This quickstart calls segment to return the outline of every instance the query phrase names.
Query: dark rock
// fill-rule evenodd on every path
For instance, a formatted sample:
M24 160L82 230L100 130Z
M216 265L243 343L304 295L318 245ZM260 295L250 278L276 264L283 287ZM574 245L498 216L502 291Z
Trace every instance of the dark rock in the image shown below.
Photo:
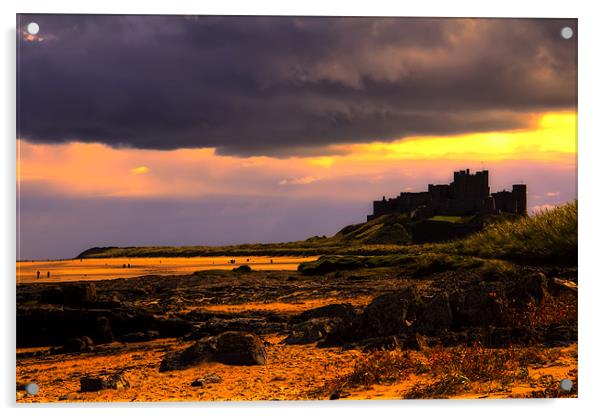
M334 329L330 332L322 342L318 343L318 347L329 347L346 344L368 339L400 335L407 333L414 323L423 306L420 295L414 287L408 287L398 291L376 297L364 310L361 315L355 315L351 318L340 320Z
M557 278L552 278L548 283L548 289L550 294L555 297L566 296L576 298L578 293L578 288L576 283L570 280L563 279Z
M264 345L260 338L253 334L240 332L226 332L214 337L207 337L197 341L185 350L166 354L160 365L160 372L184 369L196 365L206 362L218 362L231 365L263 365L266 361L266 353Z
M111 389L115 389L126 388L130 387L130 383L128 379L125 375L124 373L119 373L109 376L106 383L107 384L107 388Z
M494 348L506 348L515 345L532 345L542 341L542 333L532 328L524 327L490 327L485 330L481 337L480 341L485 347Z
M124 373L118 373L105 377L92 377L88 376L80 378L80 392L93 392L102 390L107 389L117 389L130 387L130 384Z
M96 320L94 330L94 338L98 344L109 343L114 342L114 337L112 332L111 325L109 319L105 316L99 316Z
M42 303L60 305L64 304L64 294L62 288L56 286L54 287L50 287L44 290L40 294L40 302Z
M194 380L191 384L191 386L196 387L203 387L208 384L210 384L221 383L223 380L220 376L214 373L211 373L201 378Z
M368 305L361 316L361 327L359 335L360 338L367 338L383 336L394 335L407 332L408 329L416 319L417 312L420 308L421 304L420 296L414 287L409 287L399 291L377 297Z
M116 310L111 310L104 316L108 316L111 323L111 328L114 335L118 338L126 334L138 332L157 331L162 319L157 318L147 311L143 309L128 307L125 306Z
M329 334L333 332L339 322L337 319L320 318L316 318L301 323L294 326L291 334L283 340L284 343L291 344L309 344L324 339Z
M108 343L130 333L156 331L158 326L159 320L143 310L129 307L120 308L115 310L103 309L75 308L53 305L27 305L17 307L17 347L33 347L55 345L64 345L69 338L80 338L84 336L90 336L98 344Z
M69 338L63 347L62 352L86 352L94 350L94 343L90 338L85 336L80 338Z
M338 400L342 398L349 397L350 395L350 393L339 390L335 390L329 397L329 400Z
M171 318L167 319L163 319L158 321L158 330L161 337L179 337L184 336L192 331L193 327L192 323L186 320L179 318Z
M248 265L242 265L236 268L233 268L233 271L238 272L251 272L252 270L250 266Z
M17 307L16 328L16 335L17 347L42 346L56 344L64 344L66 339L80 334L69 334L69 336L63 336L63 332L66 324L58 325L59 322L64 322L64 312L63 307L54 305L37 305L34 307Z
M364 352L372 351L377 350L393 350L397 349L401 347L403 343L403 339L398 336L389 336L385 337L372 338L361 341L358 346L362 346Z
M578 330L577 325L551 325L544 330L543 337L544 341L548 344L553 345L563 345L567 343L577 341L578 337Z
M517 302L523 304L530 301L539 302L549 296L548 287L548 280L545 274L541 272L531 272L517 279L514 285L509 290L508 296L513 302Z
M86 341L81 338L69 338L63 347L62 352L70 353L74 353L85 352L87 349Z
M89 350L93 349L94 345L94 344L93 340L89 337L88 336L85 336L81 337L82 341L86 344L86 348Z
M403 343L403 350L410 350L423 351L428 349L428 342L425 337L420 334L416 332L413 332L407 336Z
M267 356L262 340L257 336L251 333L233 332L226 332L217 336L216 355L216 360L221 363L233 365L261 365L265 364Z
M453 318L454 327L471 327L503 326L506 317L507 306L500 288L493 286L490 287L486 284L479 284L469 288L457 290L449 294L449 301Z
M435 296L431 302L427 303L419 317L416 324L417 329L424 332L438 332L442 330L452 328L453 320L448 294L444 292Z
M145 332L137 332L124 335L119 338L120 341L125 342L144 342L152 340L158 338L160 335L158 331L147 331Z
M200 364L205 362L209 362L213 360L215 350L214 339L205 338L196 342L187 348L181 351L171 352L165 355L161 361L159 371L163 372L167 371L180 370Z
M136 333L131 333L121 336L119 340L123 342L129 342L127 343L138 342L144 342L149 340L148 335L147 337L147 332L134 332Z
M286 329L286 322L267 322L265 318L232 318L226 319L214 317L194 326L191 332L183 338L187 340L197 340L209 336L217 335L224 332L233 331L249 331L260 334L278 332Z
M322 318L339 318L349 320L354 318L356 314L354 307L350 304L331 304L302 312L301 314L297 315L291 319L291 322L295 323L307 321L311 319Z
M106 388L106 384L104 379L99 377L91 377L87 376L80 379L80 392L93 392L102 390Z
M52 286L44 290L40 294L40 301L43 303L53 304L69 306L79 306L89 304L95 302L97 299L96 286L92 283L83 283L77 282L75 283L65 283L58 286Z

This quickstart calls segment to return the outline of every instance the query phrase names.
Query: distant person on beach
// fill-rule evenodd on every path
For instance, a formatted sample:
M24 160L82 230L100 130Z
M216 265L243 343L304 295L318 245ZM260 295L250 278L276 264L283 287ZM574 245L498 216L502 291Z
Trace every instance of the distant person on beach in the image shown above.
M37 279L41 278L40 277L40 272L38 269L37 274Z
M51 274L49 270L47 273L47 278L50 278L50 274Z

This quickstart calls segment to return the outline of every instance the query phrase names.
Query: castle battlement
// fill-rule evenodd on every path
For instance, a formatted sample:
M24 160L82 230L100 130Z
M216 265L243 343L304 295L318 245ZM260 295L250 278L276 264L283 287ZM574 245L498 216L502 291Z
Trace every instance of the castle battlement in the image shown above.
M373 201L373 214L368 216L368 221L384 214L419 212L422 217L428 217L436 215L470 215L480 213L496 213L505 212L523 215L527 215L527 187L523 184L516 184L512 186L512 191L503 191L490 194L489 182L489 174L488 170L478 171L471 174L469 169L454 172L453 183L439 185L429 184L426 192L413 193L409 192L402 192L397 197L388 199L383 196L383 200Z

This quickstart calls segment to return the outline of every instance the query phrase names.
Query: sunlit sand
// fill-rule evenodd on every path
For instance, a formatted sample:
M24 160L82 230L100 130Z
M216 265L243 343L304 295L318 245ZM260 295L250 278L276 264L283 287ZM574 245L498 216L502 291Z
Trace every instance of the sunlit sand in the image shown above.
M17 283L56 282L90 280L99 280L150 275L180 275L189 274L199 270L208 270L213 269L230 270L241 265L245 264L256 270L296 270L300 262L317 260L317 257L278 257L257 256L253 257L197 257L187 258L169 257L135 258L80 259L47 261L29 261L17 262Z

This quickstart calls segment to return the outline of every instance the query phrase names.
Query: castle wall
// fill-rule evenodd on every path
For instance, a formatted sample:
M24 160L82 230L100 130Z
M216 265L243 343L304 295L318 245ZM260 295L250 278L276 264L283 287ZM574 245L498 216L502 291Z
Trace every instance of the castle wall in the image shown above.
M500 211L527 215L527 190L524 184L513 185L512 192L504 191L491 194L488 182L488 170L472 173L468 169L454 172L454 181L448 185L437 185L429 184L427 192L412 193L408 192L401 192L396 198L373 201L373 215L367 216L369 220L381 215L395 213L405 213L414 212L423 217L435 215L468 215L483 212L495 213Z

